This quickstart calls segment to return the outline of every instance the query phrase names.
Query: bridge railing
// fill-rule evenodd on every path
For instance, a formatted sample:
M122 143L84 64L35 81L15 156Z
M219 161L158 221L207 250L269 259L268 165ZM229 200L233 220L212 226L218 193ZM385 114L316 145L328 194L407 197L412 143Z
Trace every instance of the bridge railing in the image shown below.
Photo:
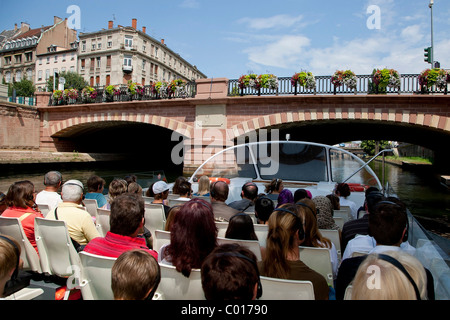
M111 95L107 94L104 86L97 86L93 87L96 93L87 98L82 96L82 91L78 91L77 98L73 99L69 98L56 98L52 95L49 101L49 106L77 104L96 103L121 102L134 101L168 99L181 98L192 98L196 96L197 88L195 81L190 81L184 86L182 90L178 90L174 92L154 92L152 84L143 86L143 91L140 95L139 93L131 94L128 90L128 86L124 85L118 87L116 92Z
M357 75L357 82L356 89L352 89L344 85L337 87L334 86L331 80L332 76L316 76L316 89L309 89L299 86L294 87L291 83L291 77L278 77L278 89L261 88L258 90L248 87L243 89L239 88L239 79L230 79L228 83L228 96L251 95L313 95L318 94L325 95L330 94L334 95L377 94L385 94L389 93L396 94L409 94L436 93L447 94L448 88L440 89L435 87L429 88L424 88L419 85L419 74L402 74L400 88L392 88L388 87L384 89L378 87L372 83L372 75Z

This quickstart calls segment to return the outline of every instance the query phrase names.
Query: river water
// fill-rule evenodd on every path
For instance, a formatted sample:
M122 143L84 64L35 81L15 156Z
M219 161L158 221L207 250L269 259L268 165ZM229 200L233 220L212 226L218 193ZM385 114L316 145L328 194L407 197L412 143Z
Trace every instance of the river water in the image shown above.
M413 171L404 169L396 165L386 164L385 176L401 200L405 202L411 212L425 228L450 239L450 230L449 226L450 216L450 190L440 184L438 177L428 170ZM102 164L83 164L42 166L37 165L26 165L4 168L0 169L0 191L5 193L13 182L23 180L31 180L35 185L36 191L43 190L43 175L50 170L57 170L61 172L64 180L77 179L86 184L88 177L94 174L101 176L106 180L107 184L115 178L122 178L129 174L137 174L139 184L144 188L148 187L159 174L165 175L168 182L173 182L182 172L180 167L167 169L163 168L150 168L142 165L134 167L129 161L128 163ZM382 166L380 162L371 162L371 167L381 180L382 172ZM152 170L165 170L163 171L150 171Z

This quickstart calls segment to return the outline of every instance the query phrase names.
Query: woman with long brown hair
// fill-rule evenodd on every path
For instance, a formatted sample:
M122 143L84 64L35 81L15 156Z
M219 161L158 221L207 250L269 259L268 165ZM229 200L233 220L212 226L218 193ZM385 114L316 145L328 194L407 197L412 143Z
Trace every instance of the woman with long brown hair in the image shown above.
M14 183L10 186L6 196L6 204L8 208L2 213L2 217L10 217L19 218L25 233L28 239L37 252L37 247L35 239L34 226L34 221L36 217L43 217L35 202L36 194L34 185L31 181L25 180L23 181L19 181Z
M287 203L281 206L272 213L269 218L269 230L266 245L265 257L258 265L262 276L285 279L309 281L313 282L314 292L316 300L327 300L329 291L327 282L323 276L308 267L301 259L299 251L299 247L304 240L305 234L301 214L302 208L294 204Z

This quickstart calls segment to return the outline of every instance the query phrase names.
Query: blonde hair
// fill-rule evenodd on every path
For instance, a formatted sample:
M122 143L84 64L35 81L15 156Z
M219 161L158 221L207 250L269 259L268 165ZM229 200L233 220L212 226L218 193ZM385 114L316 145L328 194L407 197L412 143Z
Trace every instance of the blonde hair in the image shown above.
M303 209L300 213L305 226L305 240L302 244L302 246L313 247L322 247L330 249L332 248L332 242L327 238L322 236L319 230L317 220L317 211L315 203L311 200L305 197L296 203L299 207L301 202L308 207L303 207Z
M287 279L290 271L290 269L287 258L289 252L296 249L294 239L295 234L302 225L302 219L299 212L303 209L294 204L288 203L282 205L273 212L270 216L268 221L269 229L266 244L266 253L263 261L264 275L270 277ZM285 212L277 209L285 209L291 211L300 218L296 219L290 212Z
M412 284L400 269L389 262L380 258L378 254L369 254L359 267L353 281L353 285L351 300L416 300L417 298ZM403 251L389 251L384 253L399 261L411 276L418 288L421 299L427 299L427 279L424 267L415 257Z
M210 181L208 177L209 176L204 175L200 177L198 184L198 194L202 196L210 192Z

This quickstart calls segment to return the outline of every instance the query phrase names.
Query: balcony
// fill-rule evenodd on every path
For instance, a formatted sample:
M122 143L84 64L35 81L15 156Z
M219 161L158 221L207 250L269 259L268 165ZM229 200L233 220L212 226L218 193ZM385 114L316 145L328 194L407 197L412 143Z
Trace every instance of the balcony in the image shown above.
M127 73L131 73L133 70L133 66L123 65L123 72Z

